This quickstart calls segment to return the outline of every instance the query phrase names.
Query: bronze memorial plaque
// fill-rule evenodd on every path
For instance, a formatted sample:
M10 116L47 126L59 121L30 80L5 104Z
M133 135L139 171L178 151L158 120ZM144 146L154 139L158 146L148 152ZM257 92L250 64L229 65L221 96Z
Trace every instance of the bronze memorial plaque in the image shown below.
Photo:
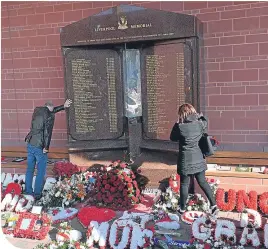
M83 140L114 139L120 137L123 131L123 125L122 90L122 85L120 69L120 58L118 54L115 50L103 49L94 50L90 49L76 49L72 48L65 51L65 56L67 91L68 97L74 100L74 103L70 109L69 122L70 134L72 139Z
M148 47L142 51L142 75L143 99L144 137L150 139L169 140L169 137L172 127L177 120L177 112L180 105L186 102L192 103L192 94L191 53L188 52L189 48L185 43L171 43L169 44L160 44Z

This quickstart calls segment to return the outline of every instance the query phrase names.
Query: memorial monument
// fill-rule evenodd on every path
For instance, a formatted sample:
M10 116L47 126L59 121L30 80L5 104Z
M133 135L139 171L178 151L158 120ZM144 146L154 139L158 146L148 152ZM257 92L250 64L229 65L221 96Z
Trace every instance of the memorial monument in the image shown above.
M61 29L61 42L65 71L66 97L74 100L74 104L70 109L68 115L68 123L70 160L79 165L94 165L95 163L128 157L140 164L148 162L162 162L166 164L176 164L176 156L173 152L178 150L178 145L168 140L170 131L177 117L177 110L180 105L186 102L191 103L200 111L200 100L199 96L200 86L200 55L202 39L202 25L196 17L188 15L149 9L133 6L121 5L71 24Z

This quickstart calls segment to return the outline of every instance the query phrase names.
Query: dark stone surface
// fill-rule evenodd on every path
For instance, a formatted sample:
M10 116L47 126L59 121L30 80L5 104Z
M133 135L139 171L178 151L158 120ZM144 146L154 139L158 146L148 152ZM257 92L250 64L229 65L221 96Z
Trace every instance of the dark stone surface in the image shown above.
M200 36L202 31L202 27L198 19L194 16L157 10L148 9L141 7L124 5L120 5L94 15L71 24L61 29L61 46L69 46L120 43L124 42L141 41L163 40L189 37Z
M110 49L98 50L92 50L80 48L72 48L70 49L64 49L65 65L66 69L65 78L67 98L73 99L74 103L70 108L68 117L70 137L74 139L81 140L115 139L123 135L123 106L122 83L120 73L120 60L118 52Z

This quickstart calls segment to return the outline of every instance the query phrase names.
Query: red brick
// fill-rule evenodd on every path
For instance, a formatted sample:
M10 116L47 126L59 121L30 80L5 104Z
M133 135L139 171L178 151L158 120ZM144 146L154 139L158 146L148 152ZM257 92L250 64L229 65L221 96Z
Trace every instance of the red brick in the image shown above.
M258 45L257 43L255 44L250 44L234 45L233 48L233 55L234 57L239 56L247 56L258 55Z
M16 120L2 120L2 126L4 127L8 127L10 129L14 129L18 127L18 121Z
M260 118L259 121L259 130L268 130L268 123L267 118Z
M63 82L63 78L52 78L54 79L50 79L50 88L63 88L64 84Z
M92 4L93 6L92 2L74 2L73 5L73 9L75 10L80 9L84 10L82 9L92 8Z
M28 38L26 37L22 38L17 38L11 39L11 44L13 48L17 48L28 47Z
M208 7L208 3L207 2L197 1L190 1L188 2L184 2L184 10L200 9L204 9Z
M54 10L53 6L40 6L42 7L37 7L36 9L36 13L40 14L38 13L45 13L43 14L47 13L55 11Z
M46 36L47 41L47 45L50 46L51 46L55 45L60 46L60 35L58 34L54 35L50 35Z
M258 105L258 94L242 94L240 95L234 95L234 105L237 106L249 106Z
M37 29L37 35L48 35L56 33L55 32L55 28L43 28L41 29Z
M264 135L260 135L256 134L254 135L246 135L246 142L267 142L268 140L267 141L267 136Z
M231 70L229 71L212 71L208 72L209 77L209 81L210 83L215 82L231 82L232 80L232 72Z
M52 56L56 56L57 52L56 50L41 50L43 51L38 51L38 55L41 57L47 56L46 57Z
M208 50L208 58L217 58L232 57L232 47L230 46L212 46L214 47L209 47Z
M222 70L237 69L241 69L245 68L245 63L242 61L239 61L235 62L224 62L220 63L220 69Z
M246 10L233 10L231 11L227 11L221 12L221 19L232 19L241 17L245 17L246 15Z
M219 64L220 63L206 63L205 68L206 66L206 70L210 71L215 70L219 70L220 69Z
M3 58L1 61L1 67L2 71L4 69L12 69L13 68L13 64L12 59L4 60Z
M13 81L14 83L13 79L8 80L4 79L1 79L1 86L2 90L5 89L13 89L14 88L14 84Z
M258 70L256 69L246 69L242 70L234 70L233 73L233 81L251 81L258 80Z
M207 46L212 46L219 45L219 38L208 38L204 40L204 44L207 48Z
M31 68L37 68L48 67L48 63L47 58L32 58L31 61Z
M24 51L20 52L20 57L25 58L39 57L38 56L38 51L34 51L30 50L31 51Z
M151 2L143 3L141 2L140 6L145 8L154 9L159 9L160 11L161 7L161 3L159 2ZM94 1L93 4L94 6Z
M245 93L245 87L243 86L235 86L233 87L221 87L221 94L238 94Z
M19 15L26 16L30 15L34 15L35 13L35 9L32 7L28 8L21 8L17 10L18 14Z
M38 79L33 79L32 82L32 87L35 88L43 88L48 89L49 87L49 79L47 78L42 78Z
M40 78L40 76L39 72L30 72L28 73L23 73L23 79L31 79Z
M215 94L219 95L220 93L220 87L212 87L206 86L206 95L215 95Z
M259 80L268 80L268 70L266 69L259 69Z
M244 184L238 184L240 185L235 184L231 185L230 187L230 183L226 184L220 183L219 186L219 188L223 188L226 192L227 191L231 188L235 190L236 191L240 190L244 190L246 191L247 186ZM235 182L234 181L238 178L232 178L233 180L232 184L233 183ZM221 176L220 181L224 178L226 177L222 177Z
M61 67L63 62L62 63L62 58L60 57L49 57L48 60L49 67Z
M224 6L233 5L233 2L231 1L208 1L208 7L217 7Z
M209 120L209 130L233 130L233 119L229 117L225 118L211 117Z
M14 17L11 17L9 18L10 22L10 27L17 26L25 26L27 22L26 21L26 16L18 16Z
M260 28L268 28L268 15L266 16L261 16L260 19Z
M10 37L13 38L17 38L21 35L19 35L19 31L11 31L10 33Z
M267 55L268 53L268 42L266 43L260 43L259 46L259 54L263 55Z
M268 85L264 85L260 86L246 86L246 92L249 93L268 93Z
M197 14L198 19L203 22L207 21L218 20L220 19L220 15L219 12L215 12L213 13L207 13L201 14Z
M62 22L63 22L63 12L58 12L56 13L49 13L45 14L45 21L47 24L52 23L57 23L55 24Z
M267 15L268 13L268 7L263 7L261 8L253 8L246 10L246 15L249 16L258 16Z
M96 8L98 9L87 9L83 10L83 18L91 16L96 14L102 11L102 9L100 8Z
M268 94L259 94L259 105L268 105Z
M162 1L161 4L161 10L168 11L183 11L183 2L175 1L176 2L166 1Z
M241 118L245 117L245 111L234 111L224 110L226 111L221 111L221 116L222 118L226 118L230 117L228 118L243 117Z
M268 60L258 60L254 61L247 61L246 64L246 68L268 68Z
M81 19L82 17L82 10L73 10L75 11L70 11L64 12L64 22L77 21Z
M60 96L59 92L42 92L42 98L45 99L59 99L59 94Z
M247 35L246 38L246 42L249 43L263 42L268 41L268 35L266 34L256 34L254 35Z
M211 33L223 32L232 31L233 29L232 24L232 20L222 20L218 21L212 21L208 23L208 32Z
M36 30L34 29L30 30L23 30L19 31L19 36L22 37L32 36L36 36Z
M263 179L263 185L267 185L268 187L268 179Z
M40 78L53 78L58 77L58 75L57 71L48 71L46 72L40 72L39 75L40 73Z
M2 16L1 20L1 24L2 28L4 28L9 27L9 18L7 17L3 18Z
M28 59L14 59L13 62L14 68L30 68L30 60Z
M244 5L238 5L240 6L235 5L233 6L227 6L226 5L225 10L229 10L242 9L249 9L251 7L250 4L242 4Z
M233 106L233 96L231 95L213 95L209 96L209 106Z
M56 12L61 11L65 11L72 10L73 8L72 3L62 3L54 5L54 11Z
M31 80L27 79L16 79L15 82L16 89L28 89L32 88L32 85Z
M234 129L237 130L258 130L258 119L246 118L234 118Z
M2 110L5 109L15 109L17 108L17 104L16 100L2 100L1 103L2 107L1 105Z
M222 136L222 138L221 142L245 142L245 135L230 135L224 134L226 135Z
M27 16L27 24L30 25L44 24L45 22L45 15L43 14L37 14L35 15L31 15Z
M98 2L96 1L91 2L93 3L93 6L91 7L96 8L100 8L109 7L113 6L113 2L111 1L98 1ZM142 3L141 1L140 3Z
M46 43L46 38L44 37L39 36L35 37L30 37L29 40L29 46L35 46L33 47L38 46L44 46L48 45Z
M248 17L250 18L246 18L234 19L233 22L234 26L234 30L241 30L258 29L260 26L259 17Z

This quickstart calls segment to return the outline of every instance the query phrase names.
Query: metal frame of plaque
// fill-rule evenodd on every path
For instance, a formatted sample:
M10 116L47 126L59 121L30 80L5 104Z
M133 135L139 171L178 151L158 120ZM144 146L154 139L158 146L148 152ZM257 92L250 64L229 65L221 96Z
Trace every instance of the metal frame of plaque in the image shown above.
M168 134L176 119L178 106L186 101L192 103L199 111L200 107L199 98L199 43L202 38L202 25L195 16L125 5L120 5L73 23L61 29L61 44L64 58L65 76L65 89L67 97L74 99L74 106L68 111L68 127L70 147L78 151L128 149L132 155L138 156L140 149L146 149L168 151L178 151L177 144L169 141ZM125 48L138 50L140 55L142 101L142 117L137 111L137 115L126 115L125 105L123 101L127 98L125 90L130 82L125 83L133 69L124 74L123 71L126 67L123 54ZM128 66L135 62L135 57Z

